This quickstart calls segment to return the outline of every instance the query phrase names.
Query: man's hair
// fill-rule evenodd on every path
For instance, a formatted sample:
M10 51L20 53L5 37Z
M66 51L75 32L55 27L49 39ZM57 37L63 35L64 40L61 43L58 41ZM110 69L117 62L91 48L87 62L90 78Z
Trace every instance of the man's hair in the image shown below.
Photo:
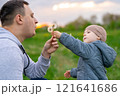
M5 26L13 24L13 21L16 15L19 14L23 16L25 15L24 4L27 5L29 5L29 3L23 0L10 0L4 4L0 10L0 18L2 26Z

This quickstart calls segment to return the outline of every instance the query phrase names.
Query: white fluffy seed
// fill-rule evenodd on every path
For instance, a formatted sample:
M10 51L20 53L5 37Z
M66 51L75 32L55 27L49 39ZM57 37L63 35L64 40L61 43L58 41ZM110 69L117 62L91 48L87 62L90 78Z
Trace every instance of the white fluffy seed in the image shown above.
M49 33L53 32L54 28L53 30L53 27L48 27L48 32L51 32Z

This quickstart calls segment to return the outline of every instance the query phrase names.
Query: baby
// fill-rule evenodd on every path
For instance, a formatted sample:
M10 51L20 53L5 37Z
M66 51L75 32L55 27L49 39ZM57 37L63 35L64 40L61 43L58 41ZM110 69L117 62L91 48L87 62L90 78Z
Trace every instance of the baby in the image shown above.
M84 32L83 42L80 40L76 39L72 36L71 36L66 33L60 33L59 31L55 31L50 34L55 35L59 40L60 43L64 45L64 46L70 50L75 54L79 56L79 59L77 68L72 68L72 69L65 72L64 75L67 78L74 77L72 78L77 78L77 80L106 80L108 79L106 75L106 71L105 67L109 68L110 67L111 67L116 57L116 53L113 48L112 48L105 43L106 39L106 33L105 29L101 26L95 25L91 25L87 27Z

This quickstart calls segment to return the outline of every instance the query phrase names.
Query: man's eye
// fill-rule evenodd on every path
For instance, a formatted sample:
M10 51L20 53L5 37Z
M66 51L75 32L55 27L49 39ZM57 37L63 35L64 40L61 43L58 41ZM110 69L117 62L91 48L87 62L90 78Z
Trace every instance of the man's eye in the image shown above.
M33 17L35 16L31 15L32 18L35 18Z

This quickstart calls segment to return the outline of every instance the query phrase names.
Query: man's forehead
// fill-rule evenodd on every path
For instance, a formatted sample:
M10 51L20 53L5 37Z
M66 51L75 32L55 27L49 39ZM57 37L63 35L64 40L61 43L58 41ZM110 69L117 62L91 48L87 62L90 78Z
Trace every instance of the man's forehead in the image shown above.
M25 11L30 13L33 14L34 14L30 8L29 6L24 4Z

